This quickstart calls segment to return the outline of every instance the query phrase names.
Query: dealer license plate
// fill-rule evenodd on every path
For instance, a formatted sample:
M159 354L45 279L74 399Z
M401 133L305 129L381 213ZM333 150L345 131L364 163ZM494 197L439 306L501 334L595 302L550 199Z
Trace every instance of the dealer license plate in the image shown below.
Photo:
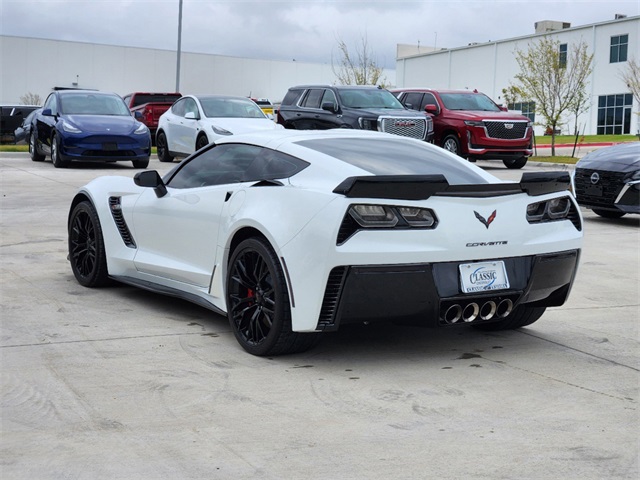
M116 151L118 150L118 146L117 143L103 143L102 148L106 151Z
M464 264L459 265L461 286L463 293L472 293L508 289L509 283L504 263L503 261L495 261L493 262L483 262Z
M597 196L599 197L603 195L603 187L600 185L587 185L585 190L585 194L588 196Z

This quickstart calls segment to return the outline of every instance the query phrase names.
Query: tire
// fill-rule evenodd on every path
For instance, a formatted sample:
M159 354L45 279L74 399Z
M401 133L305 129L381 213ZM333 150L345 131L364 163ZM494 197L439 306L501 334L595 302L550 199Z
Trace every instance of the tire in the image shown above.
M543 307L535 307L519 306L512 311L507 317L499 321L483 324L472 325L475 329L486 331L493 331L515 329L527 326L532 324L540 318L547 308Z
M57 134L52 137L51 146L51 157L54 167L59 168L64 168L68 166L69 162L62 159L60 153L60 147L59 138Z
M80 284L86 287L100 287L110 284L108 274L104 242L100 222L94 207L90 202L84 201L75 206L70 216L68 228L68 242L69 258L74 276Z
M159 161L168 163L173 162L174 158L169 153L168 145L165 132L160 132L157 137L157 153Z
M209 143L208 139L205 135L201 135L197 138L196 145L196 151L207 146Z
M146 159L134 160L132 162L134 168L139 169L145 169L148 167L149 163L149 158L147 157Z
M45 160L45 155L39 154L37 147L37 141L36 132L32 131L29 138L29 152L31 160L40 162Z
M266 356L288 354L305 351L315 345L319 339L320 334L291 332L291 313L287 287L282 268L277 257L267 242L263 238L254 237L241 242L233 252L230 259L227 278L227 305L229 322L238 342L247 352L257 356Z
M625 212L608 210L596 209L592 209L593 212L598 215L604 218L615 219L623 217L625 214Z
M456 155L461 156L461 150L460 143L456 135L452 134L447 134L444 138L442 142L442 148Z
M513 159L507 159L503 160L504 165L509 169L519 169L523 168L526 164L529 158L525 157L519 157L521 158Z

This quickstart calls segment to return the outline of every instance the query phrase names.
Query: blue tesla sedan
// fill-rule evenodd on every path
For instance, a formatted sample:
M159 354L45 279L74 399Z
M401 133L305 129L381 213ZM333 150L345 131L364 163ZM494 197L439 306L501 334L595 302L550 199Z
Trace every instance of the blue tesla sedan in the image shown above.
M48 96L41 111L36 115L29 141L29 149L32 161L43 161L47 155L51 156L53 165L58 168L68 166L72 160L113 162L120 161L132 161L134 168L144 168L148 166L151 150L151 139L149 130L145 125L134 118L121 97L113 93L85 90L55 90Z

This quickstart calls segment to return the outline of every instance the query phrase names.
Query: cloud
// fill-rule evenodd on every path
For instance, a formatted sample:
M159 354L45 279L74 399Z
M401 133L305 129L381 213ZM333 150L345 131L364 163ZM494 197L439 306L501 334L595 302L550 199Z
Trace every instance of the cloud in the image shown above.
M365 36L379 63L389 68L395 68L396 45L403 43L452 48L464 46L469 43L512 38L532 34L535 21L556 20L568 22L575 26L612 20L616 13L640 15L640 4L637 0L597 1L498 0L490 2L483 0L416 0L412 1L318 0L183 0L182 51L257 58L329 63L337 53L337 43L340 38L355 49ZM3 0L0 24L2 34L96 43L176 50L177 42L179 0L16 0Z

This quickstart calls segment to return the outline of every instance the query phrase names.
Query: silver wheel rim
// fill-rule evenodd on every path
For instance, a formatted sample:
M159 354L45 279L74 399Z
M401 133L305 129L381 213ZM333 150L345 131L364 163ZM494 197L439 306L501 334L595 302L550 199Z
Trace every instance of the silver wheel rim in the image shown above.
M445 142L444 147L444 149L449 151L453 153L457 153L457 145L454 139L449 139Z
M52 142L52 161L55 162L56 162L57 154L57 142L55 138L54 138Z

